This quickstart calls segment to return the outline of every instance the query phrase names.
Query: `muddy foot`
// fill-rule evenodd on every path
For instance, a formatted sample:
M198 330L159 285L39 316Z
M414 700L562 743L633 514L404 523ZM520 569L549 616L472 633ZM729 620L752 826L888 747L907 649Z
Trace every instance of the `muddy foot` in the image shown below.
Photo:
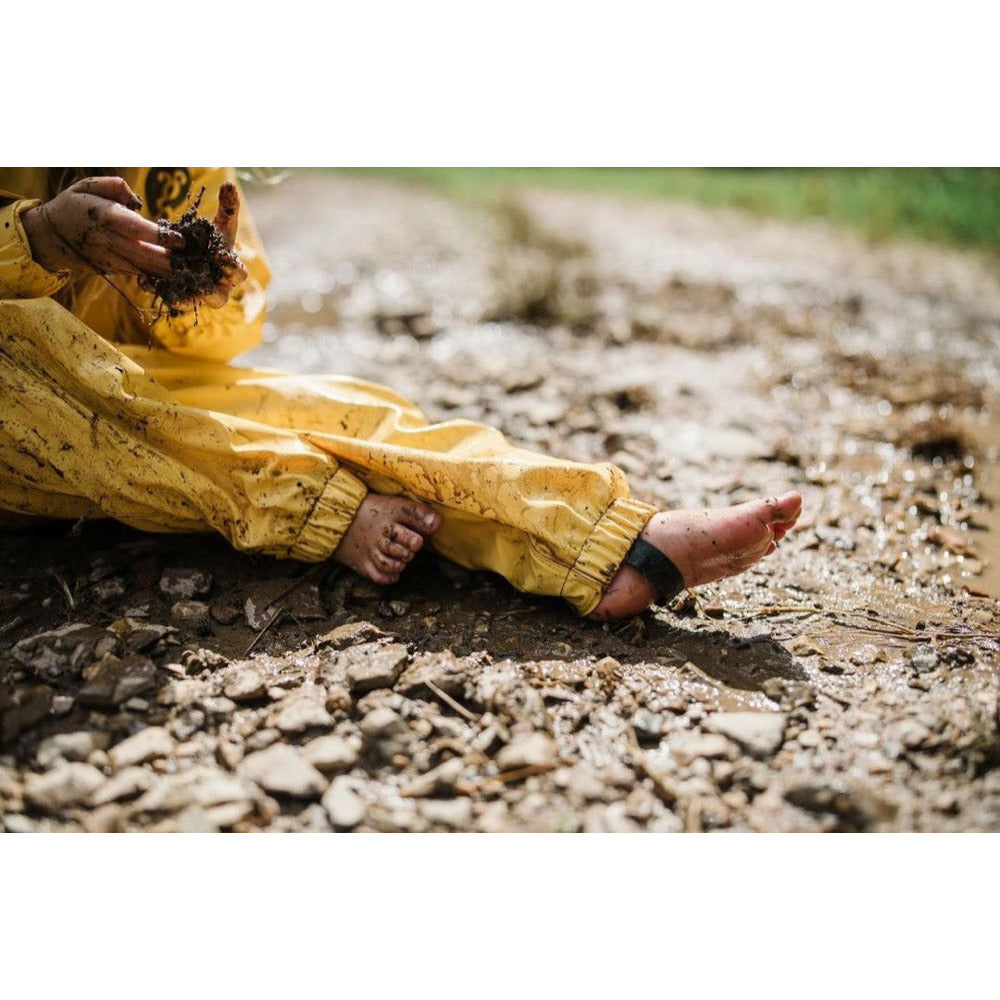
M801 511L801 495L791 492L778 497L752 501L729 508L662 512L655 515L643 531L641 536L670 558L681 571L686 587L694 587L743 572L761 558L772 553L780 540L794 524ZM656 596L655 587L633 567L622 566L611 581L600 603L590 617L600 621L637 615L651 604Z
M437 531L441 523L441 516L427 505L401 497L391 497L370 493L361 504L355 517L332 558L379 585L395 583L405 568L424 544L424 539Z

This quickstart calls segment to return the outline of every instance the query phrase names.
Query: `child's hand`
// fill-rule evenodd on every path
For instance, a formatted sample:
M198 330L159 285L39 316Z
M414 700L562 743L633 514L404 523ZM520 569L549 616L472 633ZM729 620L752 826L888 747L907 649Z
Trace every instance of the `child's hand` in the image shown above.
M183 246L183 239L171 233L161 231L155 223L144 218L135 211L142 203L124 180L114 176L88 178L77 182L48 202L24 212L21 219L35 260L49 271L95 270L101 273L114 273L164 276L170 273L169 247Z

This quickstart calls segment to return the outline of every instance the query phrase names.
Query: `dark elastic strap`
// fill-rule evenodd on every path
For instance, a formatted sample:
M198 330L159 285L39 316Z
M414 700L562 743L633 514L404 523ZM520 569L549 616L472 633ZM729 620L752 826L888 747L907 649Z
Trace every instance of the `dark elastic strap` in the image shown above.
M637 538L624 559L624 563L634 568L646 577L660 592L658 603L662 604L670 600L686 588L681 574L674 563L654 546L641 538Z

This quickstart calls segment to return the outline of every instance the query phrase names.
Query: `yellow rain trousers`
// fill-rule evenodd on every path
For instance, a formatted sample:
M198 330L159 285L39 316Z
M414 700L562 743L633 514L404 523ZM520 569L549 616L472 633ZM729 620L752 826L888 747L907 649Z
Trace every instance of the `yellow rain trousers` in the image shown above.
M66 288L66 276L49 273L33 261L19 215L44 197L45 170L0 170L0 511L53 518L112 517L139 529L162 532L219 531L235 548L312 562L331 557L368 490L426 501L442 514L442 526L429 542L435 551L468 568L496 571L522 592L565 597L582 615L591 612L654 508L630 497L623 473L611 464L579 464L512 447L497 430L462 419L431 425L414 405L383 386L347 377L301 376L233 367L227 361L260 342L268 269L248 211L242 208L237 248L251 275L223 308L175 318L157 315L150 296L125 276L113 277L117 290L93 275ZM142 168L123 171L126 181L144 200L143 215L176 219L204 185L201 213L213 218L220 184L233 172L184 168Z

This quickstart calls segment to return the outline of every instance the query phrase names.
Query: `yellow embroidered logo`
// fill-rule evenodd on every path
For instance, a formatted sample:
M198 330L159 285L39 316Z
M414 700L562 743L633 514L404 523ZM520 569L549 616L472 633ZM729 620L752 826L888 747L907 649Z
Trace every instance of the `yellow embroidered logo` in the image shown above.
M145 186L145 199L148 211L153 219L168 215L168 210L180 207L189 193L191 185L190 173L184 168L159 168L149 168Z

